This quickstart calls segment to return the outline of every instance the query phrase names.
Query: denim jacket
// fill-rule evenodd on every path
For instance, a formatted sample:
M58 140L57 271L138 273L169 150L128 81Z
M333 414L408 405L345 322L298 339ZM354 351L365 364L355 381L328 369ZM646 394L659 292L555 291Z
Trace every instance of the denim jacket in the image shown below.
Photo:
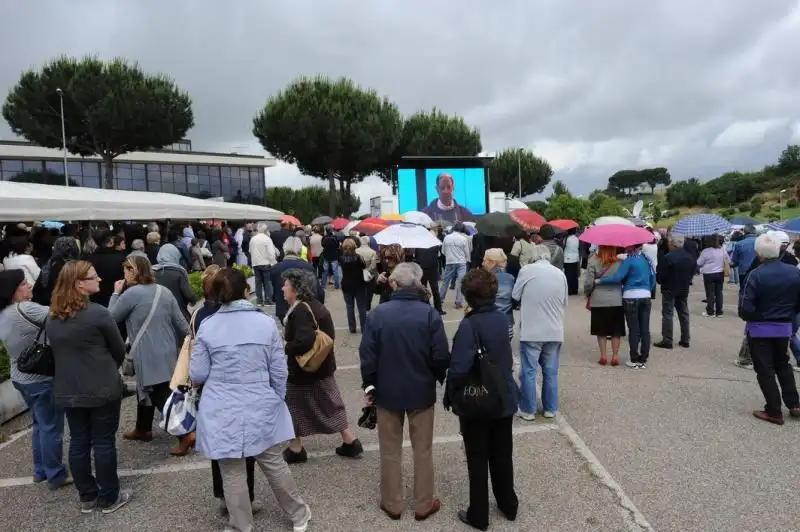
M502 313L506 315L512 315L512 294L515 281L514 277L501 268L494 268L491 272L495 274L497 280L498 286L495 302L495 308Z

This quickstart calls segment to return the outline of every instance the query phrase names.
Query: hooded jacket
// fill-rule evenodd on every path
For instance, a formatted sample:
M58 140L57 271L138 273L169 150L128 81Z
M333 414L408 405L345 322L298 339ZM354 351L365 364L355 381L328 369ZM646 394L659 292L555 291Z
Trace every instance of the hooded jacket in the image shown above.
M157 257L158 264L154 265L153 268L157 283L170 290L176 300L181 311L185 318L189 321L191 317L186 306L196 303L197 299L189 283L188 274L185 268L180 265L181 252L173 244L165 244L161 249Z

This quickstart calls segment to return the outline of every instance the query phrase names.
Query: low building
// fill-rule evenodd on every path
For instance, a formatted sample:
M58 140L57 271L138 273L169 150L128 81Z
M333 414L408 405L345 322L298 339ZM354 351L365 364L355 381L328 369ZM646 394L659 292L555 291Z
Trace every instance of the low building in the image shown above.
M166 149L122 154L114 160L114 189L176 193L203 199L222 198L227 202L264 205L265 181L265 169L276 165L273 158L259 156L192 151L190 140L183 140ZM44 147L21 141L0 141L0 180L49 184L64 184L67 178L70 186L100 188L104 182L105 170L101 157L84 157L68 154L66 179L64 172L63 151Z

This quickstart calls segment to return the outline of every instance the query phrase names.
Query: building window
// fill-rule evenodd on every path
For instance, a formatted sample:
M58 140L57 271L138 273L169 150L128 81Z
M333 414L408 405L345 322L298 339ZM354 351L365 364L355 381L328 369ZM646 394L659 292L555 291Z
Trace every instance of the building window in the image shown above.
M23 172L43 172L43 161L23 161Z

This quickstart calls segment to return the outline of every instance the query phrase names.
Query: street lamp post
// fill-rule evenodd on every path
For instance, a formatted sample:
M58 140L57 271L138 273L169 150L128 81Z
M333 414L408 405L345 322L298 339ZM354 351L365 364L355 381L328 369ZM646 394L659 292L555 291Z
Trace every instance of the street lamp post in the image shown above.
M62 135L63 161L63 169L65 180L65 186L69 186L67 151L65 128L64 106L63 97L63 92L61 88L57 88L56 91L58 93L60 101L60 111Z
M783 220L782 211L783 204L782 199L782 195L788 191L786 189L782 189L779 193L779 214L781 221Z

